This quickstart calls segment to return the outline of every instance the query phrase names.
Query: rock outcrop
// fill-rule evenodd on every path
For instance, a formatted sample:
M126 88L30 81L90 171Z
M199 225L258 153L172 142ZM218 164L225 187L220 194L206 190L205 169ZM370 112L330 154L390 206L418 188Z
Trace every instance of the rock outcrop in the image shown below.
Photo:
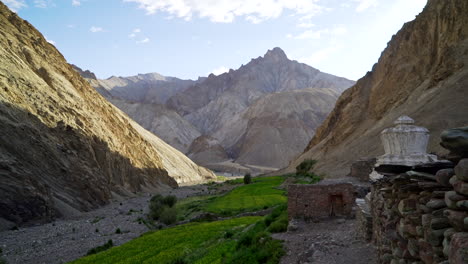
M468 14L468 2L461 0L429 0L427 5L414 21L406 23L403 27L391 40L374 67L352 87L344 92L336 103L335 108L320 127L302 155L292 161L285 171L291 171L304 159L315 159L319 161L314 169L319 173L324 173L333 177L341 177L348 173L350 164L361 157L377 156L384 152L378 141L378 134L400 115L407 114L417 120L419 124L429 129L433 135L439 135L444 128L467 125L468 104L466 100L468 92ZM439 145L438 136L432 136L429 142L429 152L444 152Z
M137 125L103 98L67 63L62 55L31 25L9 10L4 4L0 3L0 181L0 221L19 224L47 221L60 216L71 215L106 204L113 198L132 195L143 191L154 192L168 186L175 187L181 182L202 180L215 175L211 172L197 166L180 153L162 142L156 137Z
M114 97L106 97L109 101L124 112L130 117L144 128L157 135L167 143L181 152L186 153L193 141L202 134L191 124L176 112L167 108L165 105L156 103L142 103L113 98Z
M193 141L188 151L188 156L195 162L199 164L204 165L212 163L216 163L225 161L229 159L229 157L226 151L221 145L217 139L207 136L200 136Z
M227 123L213 135L218 138L225 149L234 157L237 163L279 168L286 166L289 161L298 155L314 134L316 128L320 125L331 110L339 95L334 89L320 88L309 88L300 90L288 91L269 94L259 99Z

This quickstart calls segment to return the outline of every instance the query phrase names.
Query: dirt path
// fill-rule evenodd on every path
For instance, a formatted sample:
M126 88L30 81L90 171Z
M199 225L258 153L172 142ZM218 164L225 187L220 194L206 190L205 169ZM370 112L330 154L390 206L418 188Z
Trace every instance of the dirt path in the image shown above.
M355 229L355 220L336 219L318 223L307 223L303 221L294 221L297 227L297 231L289 231L284 233L274 234L273 237L285 241L286 255L281 259L281 264L304 264L308 263L315 264L366 264L377 263L376 254L372 245L356 238Z
M105 243L112 238L114 245L119 245L139 236L143 233L149 231L148 227L137 220L144 217L148 207L148 202L151 196L147 194L143 196L129 199L122 202L114 202L97 210L85 213L72 219L62 219L43 225L2 232L0 234L0 246L3 250L3 256L9 264L54 264L67 262L84 256L88 250ZM206 185L194 185L167 191L162 195L175 194L179 199L195 195L207 194L211 193ZM120 228L120 233L115 231Z

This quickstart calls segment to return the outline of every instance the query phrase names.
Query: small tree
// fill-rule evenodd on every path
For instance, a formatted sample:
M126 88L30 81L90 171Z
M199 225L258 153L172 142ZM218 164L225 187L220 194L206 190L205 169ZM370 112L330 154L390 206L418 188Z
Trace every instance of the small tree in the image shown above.
M251 175L252 174L249 173L245 174L243 180L244 184L250 184L252 180Z
M296 167L296 174L299 175L303 176L307 176L317 162L316 160L307 159L303 161Z

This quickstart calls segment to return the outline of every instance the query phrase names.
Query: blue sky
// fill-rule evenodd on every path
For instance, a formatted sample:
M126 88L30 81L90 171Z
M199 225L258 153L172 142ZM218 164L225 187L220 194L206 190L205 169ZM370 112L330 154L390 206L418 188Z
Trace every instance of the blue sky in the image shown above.
M163 75L195 80L198 76L206 76L211 72L220 73L230 68L235 69L255 58L264 55L269 48L281 47L290 58L310 65L322 71L356 80L370 70L391 38L402 26L404 22L413 20L426 4L426 0L1 0L42 32L47 39L56 46L69 62L95 72L99 79L113 76L130 76L140 73L157 72Z

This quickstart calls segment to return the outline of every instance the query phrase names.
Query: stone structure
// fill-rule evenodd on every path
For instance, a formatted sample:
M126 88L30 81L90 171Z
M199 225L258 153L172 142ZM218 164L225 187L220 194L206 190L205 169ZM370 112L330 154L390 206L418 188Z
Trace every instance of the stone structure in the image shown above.
M426 128L417 126L414 125L414 120L407 116L401 116L394 122L397 126L385 129L381 133L381 139L385 150L385 154L377 158L375 166L388 165L411 166L424 163L437 162L437 157L426 152L429 139L429 132ZM371 180L381 179L382 175L374 171L370 175Z
M351 165L350 172L348 176L354 178L355 178L361 181L369 181L369 176L373 169L376 162L376 158L371 158L373 159L361 159L356 161Z
M353 207L355 203L356 195L353 185L349 183L326 183L324 184L315 184L311 185L297 184L288 186L288 214L290 219L295 218L302 218L316 220L337 216L346 217L351 216L353 211Z
M468 263L468 155L460 157L456 165L449 162L428 162L411 166L407 163L393 163L389 164L379 163L375 170L384 176L373 182L370 202L372 221L372 239L377 248L380 263L432 263L455 264ZM401 137L393 137L387 136L385 144L390 148L402 142L396 143L391 141L401 139ZM364 218L358 218L361 227L369 222ZM414 146L413 138L409 137L405 145ZM466 144L461 141L456 144ZM386 159L391 162L395 159ZM406 157L400 157L403 161Z

